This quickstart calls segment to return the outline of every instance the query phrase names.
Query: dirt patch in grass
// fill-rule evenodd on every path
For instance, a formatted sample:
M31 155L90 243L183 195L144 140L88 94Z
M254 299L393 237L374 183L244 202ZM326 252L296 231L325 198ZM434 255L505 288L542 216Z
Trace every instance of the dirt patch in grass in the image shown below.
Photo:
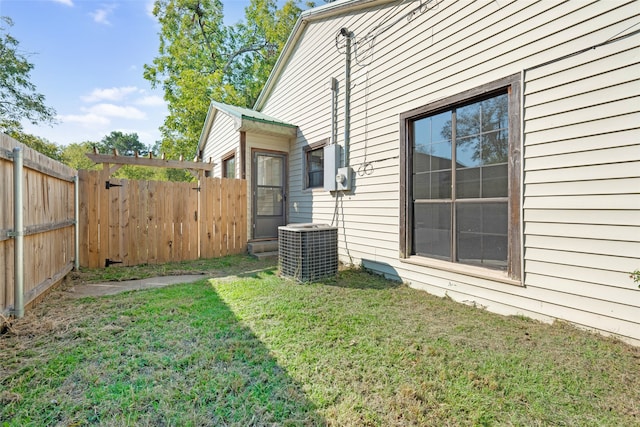
M0 338L0 424L16 425L333 425L337 426L510 425L640 425L640 349L559 323L548 325L522 318L499 316L418 291L361 271L343 270L337 279L303 285L282 279L259 263L243 259L233 265L242 265L245 272L227 270L226 277L101 298L69 299L56 292Z
M247 274L253 271L257 271L274 266L274 260L258 260L245 254L218 258L160 264L149 264L127 267L117 266L111 266L107 268L93 269L83 269L71 272L69 276L69 283L76 285L87 283L93 283L132 280L160 276L177 275L204 274L218 277L241 274Z

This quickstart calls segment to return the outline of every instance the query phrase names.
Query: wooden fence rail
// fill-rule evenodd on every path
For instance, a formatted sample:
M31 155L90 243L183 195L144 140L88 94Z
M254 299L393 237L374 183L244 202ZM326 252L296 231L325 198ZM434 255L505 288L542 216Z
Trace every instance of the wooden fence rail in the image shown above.
M12 150L16 147L22 147L24 168L23 178L24 232L24 278L23 299L26 306L38 299L45 291L58 282L72 269L75 257L74 248L74 178L76 171L25 146L4 134L0 134L0 312L7 315L14 307L14 239L12 235L14 228L14 206L13 165Z
M127 266L209 258L245 252L247 243L246 228L246 181L203 177L197 183L142 181L109 178L109 169L99 171L80 170L80 266L94 268L115 264Z
M245 180L238 180L201 177L197 183L186 183L122 180L109 177L110 168L99 171L77 171L51 159L23 145L4 134L0 134L0 314L9 315L15 310L14 284L15 280L14 262L15 226L14 222L13 149L20 146L23 150L24 274L23 300L25 307L33 303L72 270L77 255L75 251L75 176L79 177L79 260L81 266L95 268L115 263L129 265L210 258L245 252L247 243L247 189Z

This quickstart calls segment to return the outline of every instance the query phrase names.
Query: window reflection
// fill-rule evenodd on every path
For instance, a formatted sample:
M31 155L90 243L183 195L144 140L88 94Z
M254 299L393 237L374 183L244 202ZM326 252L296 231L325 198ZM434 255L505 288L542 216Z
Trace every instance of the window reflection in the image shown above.
M508 195L508 150L509 146L508 123L508 95L504 93L493 97L453 108L413 122L412 192L413 196L413 253L471 264L479 264L497 268L506 268L507 263ZM494 199L489 202L482 202L478 199Z

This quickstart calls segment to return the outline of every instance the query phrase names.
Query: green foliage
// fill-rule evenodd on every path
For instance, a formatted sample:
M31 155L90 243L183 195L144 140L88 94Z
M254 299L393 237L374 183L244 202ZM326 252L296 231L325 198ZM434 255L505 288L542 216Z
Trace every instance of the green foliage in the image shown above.
M175 264L166 273L204 270L211 279L157 289L78 299L56 296L40 303L29 315L13 323L0 341L4 361L0 370L0 425L136 425L419 426L461 425L620 426L637 425L640 408L640 349L557 322L549 325L523 318L499 316L442 298L359 271L341 271L336 279L302 285L278 277L260 261L238 256ZM66 296L82 284L77 280Z
M138 153L144 157L148 154L150 149L140 142L138 135L135 133L126 134L119 131L112 131L110 134L105 136L100 142L95 145L99 152L105 154L110 154L115 150L117 150L119 155L128 156L132 156Z
M138 133L132 133L126 134L119 131L113 131L107 135L98 143L92 144L90 148L87 152L96 147L101 154L110 154L117 150L118 154L122 156L133 156L137 154L141 156L147 156L151 153L156 156L160 153L153 151L155 147L146 147L139 139ZM167 181L168 177L165 169L148 167L125 165L118 169L112 176L116 178L143 180L154 180Z
M60 147L44 138L22 132L23 131L14 128L5 132L10 136L16 140L48 157L58 161L62 160Z
M471 160L478 165L483 165L506 162L508 155L508 142L505 131L508 121L508 97L503 94L456 109L456 146L458 150L469 151ZM445 141L451 141L452 135L452 120L448 119L439 133ZM476 136L482 134L482 139Z
M640 287L640 269L636 269L635 271L631 272L630 276L634 283L638 284L639 289Z
M55 111L44 104L45 96L36 92L36 87L30 80L30 73L34 66L18 51L19 42L6 31L14 24L9 17L0 17L0 131L7 133L11 131L21 131L20 121L25 119L34 124L41 123L55 123Z
M111 176L118 178L136 180L142 180L165 181L170 180L166 173L167 169L149 167L124 165Z
M289 0L279 10L275 0L252 0L246 11L246 22L226 27L223 22L223 4L218 0L156 0L153 12L161 24L159 54L152 63L145 65L145 77L155 87L162 87L169 106L169 114L161 128L162 138L162 151L174 159L182 155L188 158L193 158L211 99L248 108L254 103L280 53L301 10L295 0Z
M61 148L61 161L67 165L75 169L86 169L91 170L100 168L100 166L92 162L86 155L86 153L92 152L95 143L90 141L86 141L81 143L73 143Z

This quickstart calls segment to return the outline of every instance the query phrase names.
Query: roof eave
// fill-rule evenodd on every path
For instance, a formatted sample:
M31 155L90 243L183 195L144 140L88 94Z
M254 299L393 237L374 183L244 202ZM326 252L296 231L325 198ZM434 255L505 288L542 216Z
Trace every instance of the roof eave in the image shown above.
M199 156L199 152L203 149L206 142L207 136L208 135L214 120L217 112L217 108L211 102L205 119L205 123L202 130L200 135L197 149L196 156Z
M297 126L275 122L244 116L240 124L240 126L236 127L236 131L250 132L260 134L266 134L278 136L283 136L287 138L294 138L297 134Z

